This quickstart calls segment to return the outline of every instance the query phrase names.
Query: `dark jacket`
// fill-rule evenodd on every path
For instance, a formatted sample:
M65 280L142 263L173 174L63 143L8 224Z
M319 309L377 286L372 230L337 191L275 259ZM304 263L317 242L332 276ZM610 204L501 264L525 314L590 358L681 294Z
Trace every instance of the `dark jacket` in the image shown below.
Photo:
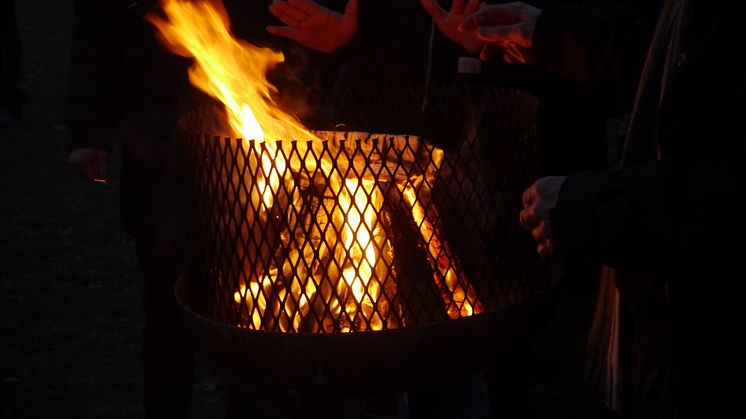
M189 62L181 57L169 54L160 46L143 18L155 2L106 1L76 0L76 17L72 41L67 115L71 134L71 149L90 147L106 149L121 149L123 156L121 179L121 208L123 224L135 234L142 234L161 219L173 217L177 212L173 210L182 204L178 144L174 135L177 120L186 108L186 98L195 91L190 87L186 70Z
M746 232L743 218L746 202L741 190L746 178L746 138L741 118L746 114L746 49L734 14L726 8L703 1L673 1L666 4L648 50L649 24L633 12L607 13L589 8L549 7L540 17L533 42L541 65L586 84L605 86L619 98L636 98L620 171L574 173L563 185L556 208L551 213L551 225L558 250L564 259L602 263L614 269L615 287L621 302L618 313L621 317L620 341L625 399L621 409L631 416L651 412L658 417L721 417L729 414L735 400L728 390L740 355L727 339L739 326L732 280L738 276L744 244L733 245L731 239ZM648 51L643 70L640 51ZM639 90L630 89L637 78Z

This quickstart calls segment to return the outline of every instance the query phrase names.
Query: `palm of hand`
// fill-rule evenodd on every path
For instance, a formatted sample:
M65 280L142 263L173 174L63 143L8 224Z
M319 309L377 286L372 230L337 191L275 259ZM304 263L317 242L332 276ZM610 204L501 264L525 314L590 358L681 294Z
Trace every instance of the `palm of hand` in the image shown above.
M458 30L459 25L461 24L470 13L466 13L458 15L451 13L442 19L436 19L436 23L441 32L447 37L453 41L459 44L466 50L471 53L475 53L481 50L484 44L484 41L480 39L472 32L462 32Z
M479 10L481 4L480 0L453 0L450 11L448 11L440 6L438 0L420 0L423 7L433 18L440 31L449 39L461 45L463 48L471 53L475 53L481 50L485 42L478 38L477 34L473 31L466 32L459 30L460 25L471 15Z
M357 30L357 20L353 18L340 14L331 12L318 12L310 16L297 27L297 38L295 40L308 47L322 52L329 53L333 52L350 42L356 34Z
M351 41L356 35L358 28L358 9L357 0L348 0L344 15L324 7L312 0L274 0L269 9L271 13L287 26L269 26L266 30L273 34L294 40L309 48L326 53L334 52Z

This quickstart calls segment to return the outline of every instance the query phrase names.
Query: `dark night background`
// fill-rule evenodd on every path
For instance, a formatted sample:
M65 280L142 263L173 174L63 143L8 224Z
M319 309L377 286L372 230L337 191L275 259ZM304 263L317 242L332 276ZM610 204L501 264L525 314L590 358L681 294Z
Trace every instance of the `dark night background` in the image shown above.
M141 277L130 239L119 229L117 167L115 160L110 169L114 180L108 185L89 184L80 179L67 162L68 133L64 120L68 60L73 17L71 0L19 0L16 5L23 46L22 78L30 93L20 124L0 130L0 334L0 418L133 418L142 417L140 373ZM593 289L561 289L558 310L536 341L530 379L532 410L536 418L587 418L602 417L596 400L582 379L586 335L593 307ZM221 418L224 409L225 389L215 374L200 362L194 393L192 418Z

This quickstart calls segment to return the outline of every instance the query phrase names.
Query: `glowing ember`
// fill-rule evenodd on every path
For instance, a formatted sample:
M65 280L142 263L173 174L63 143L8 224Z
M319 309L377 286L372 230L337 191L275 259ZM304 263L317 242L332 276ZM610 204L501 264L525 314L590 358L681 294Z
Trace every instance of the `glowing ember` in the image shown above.
M365 331L401 327L404 321L392 306L397 294L396 273L393 269L393 248L386 234L389 222L381 218L384 196L380 186L381 174L371 174L371 168L386 165L386 159L367 144L320 139L275 105L271 96L275 89L267 80L266 73L283 60L283 54L235 39L228 29L228 16L219 0L195 1L162 0L164 17L154 14L147 17L160 31L166 44L176 53L196 59L189 76L193 84L225 104L230 126L244 140L243 147L251 152L238 157L238 164L249 169L234 183L252 185L240 198L246 204L245 223L237 233L236 251L245 265L233 298L243 314L238 326L258 330L308 332ZM409 208L426 246L435 282L450 318L476 314L483 310L466 276L460 271L457 259L444 239L435 207L429 204L429 187L422 177L414 179L390 177L384 181L395 182ZM268 234L274 235L274 244L247 245ZM427 167L428 178L440 169L438 160ZM328 153L335 149L345 149L352 158L340 159L341 153ZM434 148L434 154L442 157L442 152ZM281 228L274 227L279 218Z

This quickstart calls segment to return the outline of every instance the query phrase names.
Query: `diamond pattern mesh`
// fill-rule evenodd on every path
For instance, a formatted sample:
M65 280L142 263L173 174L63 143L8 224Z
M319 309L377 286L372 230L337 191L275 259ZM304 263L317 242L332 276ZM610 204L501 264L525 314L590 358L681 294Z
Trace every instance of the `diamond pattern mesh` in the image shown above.
M195 275L204 314L216 320L252 330L310 333L362 332L416 326L496 310L524 299L545 286L547 280L530 238L517 223L522 191L539 175L538 142L533 98L516 91L485 87L433 88L423 109L421 88L396 86L356 87L338 92L335 120L344 122L343 131L317 131L318 142L293 141L267 142L210 136L193 128L188 156L192 198L193 257L190 269ZM397 132L402 134L375 134L370 132ZM440 144L447 152L430 144Z

